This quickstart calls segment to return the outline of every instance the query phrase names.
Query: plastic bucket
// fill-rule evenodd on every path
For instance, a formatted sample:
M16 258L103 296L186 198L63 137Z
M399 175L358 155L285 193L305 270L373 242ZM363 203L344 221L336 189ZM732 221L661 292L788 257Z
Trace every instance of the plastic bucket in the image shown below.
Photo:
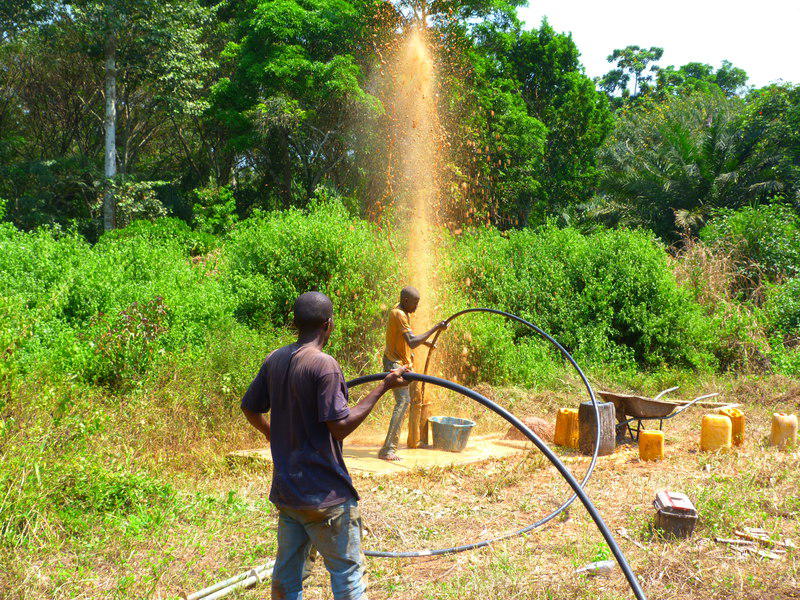
M432 429L433 441L433 447L440 449L455 452L460 452L465 448L471 431L475 426L475 422L467 419L443 416L436 416L428 418Z

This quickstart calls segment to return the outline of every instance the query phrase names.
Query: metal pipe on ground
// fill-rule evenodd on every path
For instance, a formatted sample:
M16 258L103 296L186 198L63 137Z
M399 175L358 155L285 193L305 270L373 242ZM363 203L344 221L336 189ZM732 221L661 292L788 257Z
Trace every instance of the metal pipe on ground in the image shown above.
M189 594L183 593L182 596L184 600L214 600L221 598L235 590L250 585L257 583L270 576L269 570L274 566L275 561L271 560L264 564L200 590Z

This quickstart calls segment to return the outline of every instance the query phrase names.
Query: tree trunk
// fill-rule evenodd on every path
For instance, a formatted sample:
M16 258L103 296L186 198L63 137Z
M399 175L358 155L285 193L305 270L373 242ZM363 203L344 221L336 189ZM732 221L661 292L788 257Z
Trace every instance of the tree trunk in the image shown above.
M281 169L282 167L281 195L283 200L284 208L289 208L292 203L292 168L290 150L289 146L288 131L281 128L278 133L278 138L282 162Z
M105 188L103 200L103 222L104 232L115 228L116 223L115 214L115 201L113 187L113 180L117 173L116 154L116 84L117 80L116 63L116 34L110 33L106 41L105 48L105 117L104 121L105 139L104 173L105 179Z

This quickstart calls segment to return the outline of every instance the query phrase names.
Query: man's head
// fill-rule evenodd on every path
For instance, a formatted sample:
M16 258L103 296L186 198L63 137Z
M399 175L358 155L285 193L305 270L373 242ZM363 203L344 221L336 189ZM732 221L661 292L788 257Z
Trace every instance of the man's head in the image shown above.
M327 342L333 328L333 306L331 301L325 294L318 292L307 292L300 295L295 302L293 309L295 326L300 334L319 332L323 334L323 343Z
M411 286L406 286L401 290L400 297L400 305L401 309L408 313L414 313L416 310L420 300L420 294L418 290Z

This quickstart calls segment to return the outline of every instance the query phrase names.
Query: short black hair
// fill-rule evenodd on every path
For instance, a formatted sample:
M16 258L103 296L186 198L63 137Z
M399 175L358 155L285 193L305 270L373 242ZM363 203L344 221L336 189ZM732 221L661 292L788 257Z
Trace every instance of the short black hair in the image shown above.
M415 287L411 286L405 286L401 291L400 296L401 300L407 298L420 300L420 293Z
M333 317L333 306L329 297L320 292L313 291L301 294L296 300L293 307L294 319L294 323L298 330L303 331L308 331L320 328L330 319Z

